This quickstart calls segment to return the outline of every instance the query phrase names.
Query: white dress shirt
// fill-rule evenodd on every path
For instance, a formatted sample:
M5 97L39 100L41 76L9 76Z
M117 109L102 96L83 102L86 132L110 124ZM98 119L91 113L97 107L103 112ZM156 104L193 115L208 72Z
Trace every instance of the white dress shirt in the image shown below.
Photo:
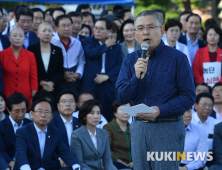
M105 63L106 57L106 53L103 53L102 56L102 66L101 73L106 73L105 68ZM99 41L100 45L102 45L102 43L103 42Z
M167 39L167 37L165 33L164 34L162 38L161 38L163 42Z
M62 49L63 57L63 67L69 69L77 65L77 69L76 69L75 73L79 73L81 75L80 78L82 78L84 69L85 61L85 56L83 48L81 42L77 39L70 36L71 43L67 52L63 44L60 40L58 33L54 33L56 34L52 37L51 42L52 44L61 48Z
M176 42L176 49L182 52L186 55L188 60L191 66L191 64L190 57L187 46L177 41ZM167 39L164 41L165 45L170 46L167 40Z
M0 41L0 51L3 51L3 46L1 40Z
M219 123L221 122L216 119L210 116L209 115L207 119L203 124L202 122L199 118L197 114L198 113L193 113L192 115L192 119L191 123L192 123L204 129L206 133L207 137L208 147L209 150L212 150L213 144L213 138L209 138L209 134L213 135L214 133L214 126Z
M23 46L24 44L25 49L27 49L29 45L29 31L25 36L25 40Z
M41 56L46 73L48 70L48 68L50 60L50 54L52 53L48 52L50 53L45 53L41 52Z
M60 114L61 117L65 125L66 130L69 144L70 146L71 140L71 135L73 131L73 123L71 118L70 122L68 122L64 119L62 115Z
M221 123L222 121L222 113L218 112L216 108L214 106L213 109L216 113L216 119L220 121Z
M101 114L101 117L100 122L102 122L95 127L102 129L104 125L106 125L108 123L105 117ZM79 111L77 111L73 113L72 116L78 119Z
M96 131L95 129L95 134L94 135L87 129L91 138L94 145L97 151L97 140L96 135Z
M189 52L191 64L192 65L194 58L196 53L199 48L198 40L197 36L195 41L192 45L190 37L186 34L187 43L187 47Z
M196 152L198 155L198 152L203 152L201 153L208 152L208 150L207 137L205 132L204 129L201 128L191 123L185 128L186 133L185 137L185 141L184 152ZM187 169L190 170L198 169L204 166L206 162L206 158L205 161L197 160L199 161L185 161L181 160L181 163L186 164ZM193 155L192 154L192 159L194 159ZM186 156L188 159L187 155Z
M14 28L16 27L15 20L15 18L13 18L10 22L10 31Z

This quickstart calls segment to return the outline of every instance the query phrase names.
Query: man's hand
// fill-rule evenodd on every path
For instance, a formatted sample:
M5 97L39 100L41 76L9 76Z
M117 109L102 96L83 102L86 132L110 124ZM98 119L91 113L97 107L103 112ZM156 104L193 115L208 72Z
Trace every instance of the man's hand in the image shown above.
M80 74L78 73L73 73L73 78L74 82L78 80L80 78Z
M12 169L10 170L13 170L14 169L15 161L12 161L8 163L10 168Z
M53 88L54 84L52 81L41 81L40 84L43 88L45 90L50 92L54 90L54 86Z
M128 164L127 164L121 160L119 159L116 160L116 161L123 164L124 165L128 167L129 167Z
M140 79L140 75L142 72L141 79L143 79L147 71L147 68L149 57L146 57L146 59L140 58L139 58L134 66L136 75L137 78Z
M94 80L96 84L101 84L103 82L108 80L110 78L106 75L101 75L97 74L97 76Z
M66 71L64 73L64 78L63 79L67 82L71 81L71 77L73 73L74 72Z
M113 37L109 36L108 39L106 39L105 43L107 47L107 48L112 46L116 44L116 41Z
M189 169L185 166L183 167L179 166L178 170L187 170Z
M60 157L60 161L59 159L61 167L63 168L67 167L67 166L61 158Z
M139 113L135 116L142 118L143 119L149 120L153 120L151 121L155 120L155 118L159 116L160 112L159 108L156 106L154 106L150 107L158 112L150 113Z
M133 162L130 162L128 165L128 167L133 167Z

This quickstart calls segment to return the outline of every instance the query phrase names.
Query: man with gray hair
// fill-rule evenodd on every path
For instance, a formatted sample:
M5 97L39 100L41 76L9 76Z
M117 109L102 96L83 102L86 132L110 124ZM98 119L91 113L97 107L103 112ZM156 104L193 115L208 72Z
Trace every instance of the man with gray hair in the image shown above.
M155 12L147 10L138 14L135 20L135 29L134 33L136 40L140 45L144 42L149 43L149 48L146 54L146 59L140 58L141 54L141 50L139 50L127 55L124 59L116 84L116 99L122 104L128 103L132 101L132 104L135 105L143 103L149 106L157 112L151 113L138 113L130 127L131 137L132 154L134 169L139 170L164 170L178 170L179 164L180 162L175 160L170 161L166 154L170 155L170 152L183 152L185 137L185 130L182 116L194 103L196 98L192 71L186 56L181 52L173 48L166 46L161 39L164 32L164 28L162 28L162 21L159 15ZM147 161L147 154L153 155L154 160ZM158 161L157 159L163 157L162 161ZM169 156L173 159L172 155Z

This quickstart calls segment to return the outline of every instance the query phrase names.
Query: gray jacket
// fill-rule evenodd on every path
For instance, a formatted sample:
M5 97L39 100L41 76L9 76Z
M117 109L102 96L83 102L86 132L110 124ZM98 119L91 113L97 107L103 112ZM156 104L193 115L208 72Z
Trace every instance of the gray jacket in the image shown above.
M120 44L122 52L123 59L124 58L127 56L128 52L128 48L125 42L125 41L121 43ZM136 51L140 49L141 47L136 41L135 44L134 51Z

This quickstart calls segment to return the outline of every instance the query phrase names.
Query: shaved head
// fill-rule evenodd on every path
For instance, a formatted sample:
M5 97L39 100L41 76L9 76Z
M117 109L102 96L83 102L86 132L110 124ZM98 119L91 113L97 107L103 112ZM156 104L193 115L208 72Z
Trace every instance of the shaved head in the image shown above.
M25 37L25 34L22 28L18 27L13 28L10 32L10 36L13 32L19 31L18 30L22 32L24 35Z
M41 23L38 27L38 33L40 29L44 26L50 26L53 31L52 25L47 22L45 22Z

